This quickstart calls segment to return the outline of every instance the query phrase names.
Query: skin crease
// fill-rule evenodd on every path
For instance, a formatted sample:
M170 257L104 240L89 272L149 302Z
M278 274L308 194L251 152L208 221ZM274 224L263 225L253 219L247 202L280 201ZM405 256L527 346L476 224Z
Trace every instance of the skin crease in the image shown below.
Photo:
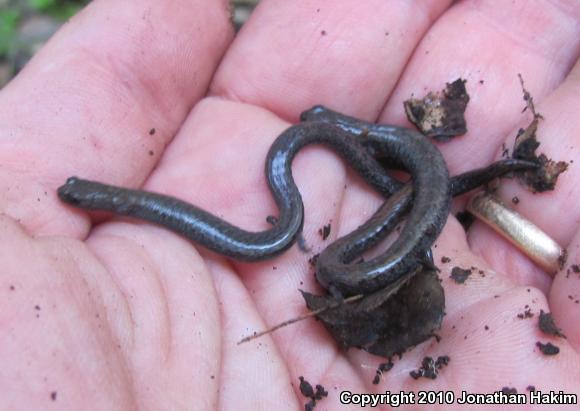
M225 5L215 1L125 2L97 0L65 26L24 70L0 92L0 294L2 299L0 345L0 385L5 388L0 409L62 408L125 409L204 409L300 409L306 401L298 392L298 375L326 387L330 396L319 403L321 409L340 409L339 391L460 390L489 393L508 385L524 393L526 387L580 394L579 274L565 275L571 264L580 264L580 209L575 206L580 191L578 163L572 163L554 191L534 196L510 181L500 191L507 203L515 194L521 199L516 209L568 249L568 264L553 280L479 223L466 235L452 217L434 249L448 304L439 343L427 342L406 353L378 386L370 384L380 359L358 350L342 353L317 322L305 321L254 342L238 346L241 337L306 311L297 289L317 290L305 256L295 247L274 260L256 264L235 263L196 248L178 236L148 224L118 219L95 225L105 217L88 215L59 204L55 190L70 174L177 195L248 229L266 228L265 217L275 209L263 178L263 161L273 139L306 108L319 103L360 118L403 125L401 101L463 75L472 99L467 111L468 135L440 146L453 175L498 158L503 141L510 147L517 129L531 121L523 106L517 72L521 72L545 119L539 126L540 151L557 160L579 159L579 91L580 10L575 0L499 3L494 1L431 2L337 1L331 2L264 0L234 41ZM366 220L382 201L329 151L314 146L305 150L294 160L294 176L305 201L305 240L317 251ZM450 355L451 361L435 381L412 380L407 373L418 367L423 356ZM540 310L551 311L568 339L552 339L539 333L536 317ZM475 275L460 286L447 278L452 266L481 268L486 276ZM552 342L562 350L556 357L541 356L534 342ZM332 220L331 238L323 243L317 230ZM536 315L530 320L517 319L527 303ZM440 263L442 255L451 258L451 264Z

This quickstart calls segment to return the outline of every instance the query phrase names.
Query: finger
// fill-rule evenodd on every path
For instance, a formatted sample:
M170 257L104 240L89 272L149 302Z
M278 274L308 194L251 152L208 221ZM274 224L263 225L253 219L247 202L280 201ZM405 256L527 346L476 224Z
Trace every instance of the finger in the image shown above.
M199 403L201 409L215 409L218 401L222 348L222 332L220 326L220 313L212 278L200 256L192 250L191 244L175 236L166 230L152 227L144 223L114 222L100 225L93 230L85 243L93 256L102 264L111 280L110 288L118 290L119 298L108 305L108 317L115 318L116 312L121 306L128 317L124 323L117 326L115 336L124 359L125 372L132 376L133 384L132 390L141 403L156 409L164 408L179 409L184 404ZM151 386L163 388L151 390Z
M271 226L266 220L267 215L277 215L278 211L266 184L263 165L271 143L288 125L270 112L256 107L216 98L207 98L197 105L145 185L148 190L175 195L213 213L231 223L250 231L268 230ZM304 302L298 292L299 288L313 290L316 286L308 261L324 243L317 231L332 211L332 207L319 207L320 203L337 205L341 197L341 177L345 176L343 164L329 151L304 149L296 157L293 167L293 174L306 208L304 231L307 243L314 251L304 253L294 246L279 256L260 263L231 263L237 277L222 268L223 259L198 246L198 249L217 271L219 301L224 302L224 314L231 326L225 337L223 351L227 360L235 362L226 374L230 377L239 370L241 353L246 352L248 345L239 348L234 344L245 334L268 327L305 313ZM337 347L327 341L328 335L319 324L313 321L305 321L272 334L272 338L286 362L292 364L292 370L312 371L314 376L322 376L325 370L336 364ZM260 351L255 357L257 361L272 361L279 353L272 353L265 358ZM286 377L281 371L269 363L268 371ZM227 136L227 144L216 144L216 136ZM259 346L269 350L267 338L265 343L258 341ZM262 322L255 321L255 311L261 314ZM318 360L314 363L311 359L314 351ZM225 117L229 121L215 121ZM346 363L339 366L346 369ZM241 329L247 331L242 336Z
M580 328L578 324L578 319L580 312L580 230L576 235L568 247L568 259L563 269L554 279L553 285L548 295L551 311L557 325L561 327L568 340L577 351L580 351Z
M221 353L222 361L221 365L220 384L228 389L221 390L219 404L224 409L253 409L256 403L285 404L287 409L297 409L299 405L293 384L291 382L287 367L280 352L269 336L238 345L241 338L250 335L257 330L262 330L266 328L252 301L254 296L250 294L237 275L227 264L210 262L209 266L218 294L224 298L221 307L221 323L223 331L223 341Z
M309 272L308 258L313 254L306 254L293 247L278 258L255 264L225 263L224 259L196 245L212 275L208 276L194 261L183 261L180 250L192 247L188 240L164 230L153 229L148 223L125 223L113 219L93 230L86 242L116 279L120 289L127 295L135 295L129 302L136 321L143 325L136 330L140 341L154 341L163 351L168 335L178 335L174 330L155 321L143 322L147 316L168 317L172 326L179 326L206 301L209 309L215 308L207 300L214 295L210 283L215 280L225 331L219 343L213 345L223 356L219 378L224 387L236 382L235 387L220 393L219 403L250 402L256 398L267 398L271 394L261 392L265 383L290 401L297 394L287 379L297 380L297 376L290 377L282 359L292 359L293 364L305 372L316 371L312 376L323 376L326 367L336 364L336 347L327 341L328 336L316 322L308 321L274 334L275 348L268 338L237 347L236 342L243 336L304 313L304 304L297 289L301 287L312 289L314 281ZM271 228L265 217L278 212L265 182L263 164L272 141L289 125L268 111L218 98L207 98L197 104L145 184L147 190L177 196L217 215L251 232ZM343 170L341 162L328 152L322 159L311 151L305 150L297 156L294 176L307 208L313 212L307 214L307 226L312 228L311 219L328 211L315 212L321 191L335 195L340 191L334 186L321 190L311 189L312 170L320 182L333 182L335 170ZM178 267L186 267L195 277L185 282L182 288L174 288L184 274ZM211 321L194 320L201 327L212 332ZM260 373L247 373L247 364L259 365ZM183 345L191 345L192 337L184 332ZM227 136L227 144L216 144L216 137ZM168 265L164 256L178 257L177 262ZM204 331L205 341L213 341L214 334ZM215 358L208 346L203 345L205 355ZM336 167L315 168L321 160L325 165L332 164ZM349 369L348 364L343 358L338 368ZM236 380L245 372L246 378L241 382ZM160 297L168 304L156 304ZM242 401L235 395L244 392ZM318 361L312 361L313 350ZM309 227L308 235L315 236Z
M580 27L577 23L580 16L580 9L574 0L552 2L548 1L535 2L517 1L500 3L488 0L458 2L432 27L416 49L380 120L406 124L402 103L412 95L420 97L426 94L426 90L437 90L443 88L444 84L460 77L466 79L468 91L471 97L466 112L466 119L469 131L466 135L438 145L444 154L452 175L489 164L500 152L500 147L505 138L513 133L514 128L530 119L521 115L521 110L525 105L517 75L521 73L536 102L540 102L560 84L573 66L580 52Z
M541 102L562 82L577 58L580 48L577 18L580 12L573 2L540 2L532 4L528 2L503 3L499 8L496 2L459 2L440 18L418 46L381 119L398 123L405 123L401 102L412 95L422 96L426 89L436 89L435 83L442 85L459 77L466 77L468 90L471 96L466 115L470 132L466 135L438 145L443 152L452 174L488 164L499 155L501 145L504 141L511 149L517 129L531 121L530 115L519 113L524 105L517 73L521 72L536 102ZM547 284L542 272L537 270L502 240L488 236L474 245L476 252L482 253L498 272L508 272L521 283L543 286ZM541 41L537 40L538 27L547 30ZM547 213L546 220L553 218Z
M69 409L83 409L88 402L97 408L114 409L121 407L139 408L144 404L155 409L180 409L184 403L191 404L204 398L208 409L215 409L217 379L220 363L220 345L219 312L211 279L190 246L179 241L163 230L140 230L133 225L123 224L123 230L112 231L105 226L86 244L72 239L53 237L34 240L9 218L0 215L0 239L3 245L0 251L0 288L3 298L0 320L6 329L0 337L0 352L5 360L0 378L2 386L12 388L2 404L27 404L27 408L45 408L51 397L59 406ZM171 251L171 259L161 248L152 246L161 240Z
M556 161L568 161L568 169L560 175L554 190L535 194L514 183L506 184L501 191L503 200L526 218L538 226L563 247L567 248L580 228L580 209L574 206L574 201L580 194L580 188L577 183L580 179L579 165L574 162L580 155L580 141L576 131L580 126L576 108L580 103L577 91L580 86L580 64L579 62L561 86L535 107L545 117L540 123L537 134L540 145L537 151ZM513 246L502 240L487 227L478 224L470 230L469 237L473 250L479 253L497 269L508 272L521 284L534 284L538 279L548 275L543 271L535 266ZM516 206L510 201L515 195L519 200ZM557 276L565 275L565 270L559 272Z
M444 0L425 2L386 2L378 0L360 2L348 0L321 3L313 1L293 2L271 0L261 2L228 51L212 85L212 93L266 108L284 118L295 122L300 112L316 104L322 104L368 119L375 119L395 84L410 55L423 34L451 2ZM243 79L238 73L244 73Z
M539 312L554 311L553 303L547 301L546 294L533 287L518 287L506 273L496 271L483 260L465 251L468 247L463 229L456 220L450 220L434 248L435 261L441 270L440 274L446 297L445 317L438 334L442 340L431 344L430 356L436 359L437 353L448 354L452 358L450 368L445 370L445 374L453 372L453 378L464 381L464 386L476 386L486 391L493 391L498 384L503 384L498 378L497 369L501 368L509 380L509 386L518 388L519 393L530 384L543 391L565 387L572 392L577 391L577 372L562 373L562 366L578 363L578 357L574 349L578 347L568 335L568 340L548 335L541 331L539 325ZM561 350L558 356L550 358L543 355L535 344L551 342ZM533 369L542 370L541 374L551 378L534 379ZM459 269L467 271L467 278L459 280L455 271ZM416 364L420 362L421 354L411 359ZM557 325L564 328L562 322L554 315ZM474 368L478 370L477 376L472 375ZM415 356L416 349L409 354ZM523 366L527 372L520 372ZM571 320L567 325L572 326ZM578 367L570 366L574 370Z
M146 1L138 2L120 2L102 0L93 2L60 30L26 67L0 94L0 161L3 167L0 176L0 184L8 195L3 197L1 209L19 220L32 232L46 234L58 232L79 233L82 222L72 219L57 202L54 190L71 174L135 186L142 182L192 106L205 92L215 67L231 37L231 32L225 2Z
M343 1L325 4L309 1L300 3L280 1L262 1L225 55L211 88L212 93L266 108L283 118L295 121L300 112L316 104L324 104L341 111L364 118L374 120L384 105L414 49L426 31L451 2L443 0L417 3L372 1L363 2ZM308 189L318 189L327 194L334 188L339 188L340 196L324 197L323 203L333 206L317 216L316 230L309 229L307 219L305 229L306 240L318 242L320 238L309 237L309 232L314 232L329 222L333 222L330 240L352 228L375 210L378 199L368 201L368 189L365 185L345 183L345 172L339 169L319 150L317 154L320 158L310 171L312 176L319 176L320 170L327 168L336 172L335 178L317 185L318 178L311 179L316 186ZM355 218L340 218L344 187L349 189L346 196L363 205L358 209ZM245 72L243 82L236 73ZM341 226L344 220L349 226Z

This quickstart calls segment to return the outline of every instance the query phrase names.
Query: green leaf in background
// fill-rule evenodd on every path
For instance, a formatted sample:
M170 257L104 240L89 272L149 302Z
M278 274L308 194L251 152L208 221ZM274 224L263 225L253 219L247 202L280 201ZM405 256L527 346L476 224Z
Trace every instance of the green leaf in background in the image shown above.
M56 5L57 1L55 0L28 0L28 3L31 8L38 11L42 11L47 10L52 7Z
M52 15L61 20L67 20L74 15L79 11L85 6L87 2L78 1L76 2L72 2L66 3L53 10Z
M29 7L38 12L42 12L62 21L67 20L75 14L89 2L89 0L27 0Z
M3 9L0 9L0 58L4 58L9 51L16 33L16 28L20 18L20 13L17 9L11 8L7 8Z

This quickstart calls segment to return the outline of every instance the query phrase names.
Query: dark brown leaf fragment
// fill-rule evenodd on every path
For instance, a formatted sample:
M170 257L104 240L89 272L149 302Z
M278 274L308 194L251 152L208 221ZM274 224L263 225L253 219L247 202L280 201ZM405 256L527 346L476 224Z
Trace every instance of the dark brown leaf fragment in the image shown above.
M441 92L430 92L422 99L416 99L412 98L404 102L405 111L408 119L425 135L433 138L439 141L447 141L459 135L464 135L467 131L464 114L469 98L465 86L466 80L458 79L451 83L447 83L445 89Z
M536 150L540 145L536 136L539 121L543 117L536 112L531 94L525 88L520 74L520 80L526 103L526 109L530 109L534 117L532 121L527 128L519 130L515 140L513 152L513 158L535 162L540 166L538 168L518 173L518 177L523 183L529 187L532 192L544 192L554 189L558 176L567 169L568 163L561 161L556 162L550 159L544 154L537 155Z
M436 272L429 270L418 273L410 278L404 278L392 285L365 296L357 301L345 304L330 295L322 296L301 292L310 311L333 307L316 315L338 343L344 348L355 347L363 349L373 354L388 358L424 341L432 336L440 326L444 314L445 300L444 293Z

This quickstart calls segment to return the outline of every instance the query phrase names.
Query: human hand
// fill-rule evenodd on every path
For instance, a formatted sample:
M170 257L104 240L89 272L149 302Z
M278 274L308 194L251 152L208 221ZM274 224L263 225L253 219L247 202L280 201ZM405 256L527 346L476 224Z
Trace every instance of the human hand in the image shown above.
M467 113L469 134L440 145L452 175L487 164L500 155L503 141L511 148L516 129L528 123L516 74L521 72L545 119L539 126L540 151L557 160L578 159L578 91L579 9L574 1L509 3L498 9L496 2L427 2L422 5L377 1L306 2L264 1L234 40L225 5L217 2L121 2L95 1L67 24L0 95L2 217L0 223L2 297L0 355L4 358L0 381L5 390L1 408L48 408L53 400L61 408L229 409L296 408L306 401L298 392L298 375L325 386L330 394L319 407L339 409L339 391L366 392L437 390L492 392L505 386L579 393L579 274L565 272L578 262L580 209L573 207L579 193L577 164L571 164L553 192L533 196L513 182L502 186L503 198L520 197L517 209L569 250L568 264L553 280L486 227L476 224L467 235L452 216L434 250L446 293L447 306L439 343L429 341L407 352L377 387L371 384L379 359L359 350L341 351L318 322L304 321L248 344L236 345L239 338L305 312L298 288L319 292L305 255L295 247L274 260L246 265L219 257L163 229L133 220L92 216L58 202L55 189L72 175L179 196L249 230L267 228L265 216L277 213L262 173L269 144L305 109L319 103L363 119L405 125L401 101L464 76L471 98ZM297 156L293 169L306 209L304 236L315 252L367 219L382 201L331 152L314 146ZM451 361L435 382L408 377L425 356L450 355ZM540 310L551 311L568 339L554 341L539 333L536 317ZM484 270L460 286L448 278L453 265ZM554 342L562 350L555 358L542 356L535 345L537 340ZM331 239L322 242L317 229L332 221ZM535 315L534 319L517 319L527 304ZM442 255L452 262L440 264Z

